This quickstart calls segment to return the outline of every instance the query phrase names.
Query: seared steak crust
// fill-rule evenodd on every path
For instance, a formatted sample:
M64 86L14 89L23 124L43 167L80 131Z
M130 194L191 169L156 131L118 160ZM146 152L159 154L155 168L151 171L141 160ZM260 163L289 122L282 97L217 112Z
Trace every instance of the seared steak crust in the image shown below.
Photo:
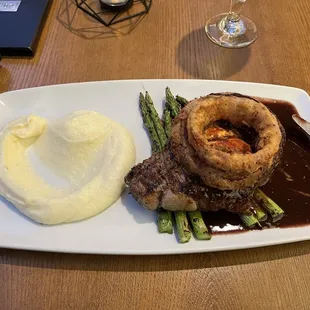
M192 211L197 209L209 211L210 210L215 211L221 209L226 209L232 212L242 212L249 208L249 201L252 191L224 191L206 187L198 175L189 174L179 163L178 165L169 149L167 149L162 152L153 155L131 169L125 179L126 184L130 187L130 192L139 203L150 210L154 210L159 207L172 211L181 210Z

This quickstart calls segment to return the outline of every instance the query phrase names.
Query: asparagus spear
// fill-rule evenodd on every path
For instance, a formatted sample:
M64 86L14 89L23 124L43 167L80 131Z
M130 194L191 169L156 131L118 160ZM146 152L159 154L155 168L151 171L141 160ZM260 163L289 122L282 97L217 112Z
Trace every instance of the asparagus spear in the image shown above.
M141 113L142 114L143 122L148 131L152 146L152 153L157 152L161 150L162 149L161 144L156 131L153 123L144 97L142 93L140 93L139 101Z
M200 240L210 240L211 238L211 234L209 234L207 226L205 224L200 211L190 211L192 212L188 212L188 214L191 224L192 227L196 237Z
M263 222L267 220L267 213L259 206L255 203L254 205L253 203L253 211L259 222Z
M260 228L261 227L260 222L263 222L267 220L267 216L266 212L257 204L258 203L252 202L252 208L243 213L240 213L239 215L244 225L245 225L249 228L255 228L253 227L257 224Z
M157 112L155 108L152 100L148 92L146 92L145 99L147 106L147 107L149 110L150 115L156 130L162 149L166 145L167 141L167 137L161 121Z
M254 228L256 224L257 225L260 227L261 227L261 225L258 220L256 216L249 210L246 211L242 213L239 213L239 215L244 225L245 225L249 228Z
M168 87L166 87L166 104L171 113L171 117L174 118L178 115L181 109L179 104L174 97L171 92L170 88Z
M172 213L171 211L162 210L158 210L157 212L158 216L158 229L160 233L167 233L172 234L173 232Z
M176 228L179 240L182 244L189 241L191 237L191 233L188 226L188 222L185 211L176 211L175 213L174 211L176 226ZM171 131L171 129L169 129L169 122L180 113L180 106L177 101L176 101L169 88L168 86L166 89L166 104L164 112L164 118L165 118L165 114L166 112L167 121L166 123L166 118L165 120L165 124L168 124L168 129L170 132L166 132L168 137L170 137ZM200 235L204 235L202 231ZM168 112L169 114L170 117L168 117Z
M153 119L157 119L156 116L157 113L155 109L154 109L152 114L149 108L151 106L146 101L142 93L140 93L140 99L139 97L141 111L144 124L148 131L152 145L152 153L157 152L162 150L163 146L158 136L155 124ZM172 215L170 211L162 211L158 210L158 228L159 232L164 233L173 233ZM155 110L155 114L154 111Z
M185 212L178 212L178 211L174 213L175 216L176 228L179 239L181 243L188 242L191 237L191 233L189 229L188 228L188 223ZM176 107L174 102L171 102L170 108L167 102L164 111L164 118L166 134L169 139L171 135L171 122L172 118L171 115L172 113L171 108L175 111L177 111L178 107ZM196 229L195 232L198 239L200 239L199 237L204 235L204 232L199 230L203 227L196 225ZM203 219L202 222L204 224Z
M284 211L271 199L261 190L259 189L255 192L254 196L255 198L261 205L271 216L273 220L273 222L279 221L283 216L284 215Z
M160 150L162 150L165 146L168 140L164 129L161 121L157 112L155 108L152 100L148 92L146 92L145 98L150 117L154 125L154 127L160 142ZM159 232L172 234L173 232L172 214L171 211L163 210L159 210L158 208L157 212L158 216L158 228Z
M178 95L176 97L176 101L179 103L182 108L187 105L188 101L188 100Z
M197 210L192 213L188 213L195 235L197 239L203 239L207 240L211 239L211 235L208 232L208 230L204 222L201 212ZM164 112L164 118L165 116L166 110L170 110L170 119L173 118L179 114L180 110L180 105L174 97L171 92L168 86L166 89L166 106ZM183 228L182 227L178 227L178 222L182 222L183 213L181 213L175 212L176 221L177 227L177 231L178 231ZM187 102L187 100L181 97L179 97L183 99L183 103ZM170 137L170 133L166 132L168 137ZM189 230L188 233L182 233L185 234L190 234ZM180 219L178 218L181 217Z
M191 233L189 227L188 221L186 216L186 212L184 211L176 211L175 213L174 211L175 217L176 225L178 237L180 242L183 243L184 243L188 242L191 238Z
M168 138L169 139L171 135L171 125L172 125L171 123L172 121L169 109L166 107L165 107L163 115L164 121L164 126L166 134Z

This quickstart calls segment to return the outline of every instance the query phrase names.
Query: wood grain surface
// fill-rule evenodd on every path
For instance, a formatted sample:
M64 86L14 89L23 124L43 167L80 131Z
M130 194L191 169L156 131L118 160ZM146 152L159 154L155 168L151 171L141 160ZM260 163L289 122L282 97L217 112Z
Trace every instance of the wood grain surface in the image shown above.
M23 88L61 83L119 79L166 78L191 78L236 80L280 84L302 88L310 92L310 55L309 22L310 0L247 1L243 12L254 20L259 30L259 39L247 49L229 50L215 46L207 38L204 32L204 25L208 17L226 11L230 0L183 0L173 1L155 0L149 14L126 36L107 30L87 18L80 12L75 12L71 0L54 0L34 59L6 58L2 60L0 70L0 92ZM0 249L0 309L210 309L310 309L310 241L266 248L209 254L146 257L93 256L44 253Z

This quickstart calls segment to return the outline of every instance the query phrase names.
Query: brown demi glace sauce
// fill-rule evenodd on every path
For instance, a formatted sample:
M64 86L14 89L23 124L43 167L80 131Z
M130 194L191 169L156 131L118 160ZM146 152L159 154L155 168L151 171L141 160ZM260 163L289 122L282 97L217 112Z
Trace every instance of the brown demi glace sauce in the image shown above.
M285 214L283 218L278 222L274 223L269 219L263 224L263 228L271 227L291 227L302 226L310 224L310 138L292 119L292 114L298 114L294 106L288 102L260 98L259 100L275 113L285 129L287 138L281 162L274 172L270 180L262 189L265 193L279 205L284 210ZM241 221L238 215L224 211L208 212L203 213L205 221L209 226L213 233L235 233L248 231L249 229L242 225Z

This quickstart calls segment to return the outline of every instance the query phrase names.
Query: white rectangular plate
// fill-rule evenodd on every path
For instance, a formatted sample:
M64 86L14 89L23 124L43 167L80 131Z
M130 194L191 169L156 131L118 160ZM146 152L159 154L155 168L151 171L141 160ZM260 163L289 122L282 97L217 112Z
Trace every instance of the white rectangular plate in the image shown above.
M175 235L161 234L157 233L156 218L156 213L144 209L125 192L122 197L108 209L95 217L80 222L53 226L44 226L35 223L18 212L15 208L2 198L0 202L0 247L46 251L104 254L169 254L218 251L248 248L293 242L310 239L310 226L294 228L276 229L269 229L244 233L223 235L215 235L211 241L198 241L193 238L188 244L178 244ZM0 126L23 115L32 114L43 116L51 120L58 118L74 111L84 109L98 111L119 122L129 130L134 138L137 152L137 163L150 156L150 143L144 130L138 106L139 91L149 91L159 112L162 111L165 87L169 86L174 94L179 94L189 99L207 94L211 92L237 92L248 95L287 100L294 104L301 116L310 121L310 98L306 92L299 89L281 86L249 83L218 81L194 80L131 80L59 85L21 90L0 94Z

